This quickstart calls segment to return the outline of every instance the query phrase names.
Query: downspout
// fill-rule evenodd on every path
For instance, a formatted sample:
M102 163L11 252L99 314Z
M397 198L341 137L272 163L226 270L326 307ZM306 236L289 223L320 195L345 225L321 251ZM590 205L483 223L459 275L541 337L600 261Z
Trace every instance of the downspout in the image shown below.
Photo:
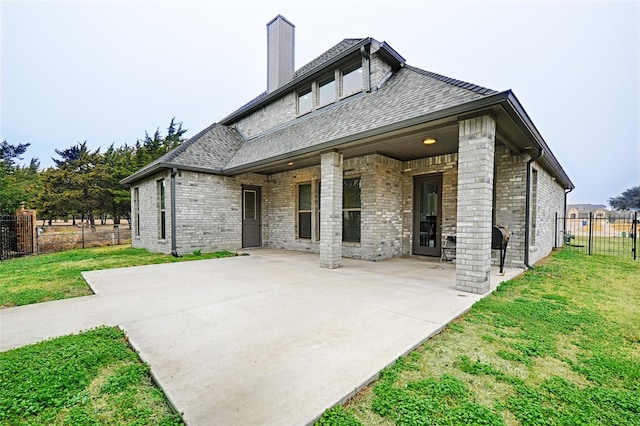
M175 257L182 257L177 253L176 230L176 188L175 177L177 173L177 168L173 168L171 172L171 250L171 254Z
M567 197L569 193L573 191L574 188L570 188L564 192L564 209L563 218L564 216L563 225L563 231L566 236L567 226L567 205L568 207L567 201Z
M365 92L367 93L371 92L371 76L370 57L369 53L364 46L361 46L360 51L361 55L364 59L365 63L364 68L366 74L365 79Z
M534 157L527 161L526 170L526 182L525 217L525 238L524 245L525 243L524 262L525 266L529 269L534 269L534 266L529 264L529 253L530 249L529 245L530 239L530 213L531 203L530 199L531 193L531 164L536 161L543 157L545 151L541 148L540 152Z

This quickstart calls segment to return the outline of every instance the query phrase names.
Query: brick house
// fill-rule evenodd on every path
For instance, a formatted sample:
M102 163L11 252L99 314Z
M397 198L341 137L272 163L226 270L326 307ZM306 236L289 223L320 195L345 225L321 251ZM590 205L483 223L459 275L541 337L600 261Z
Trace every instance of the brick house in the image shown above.
M320 253L320 267L338 268L343 256L374 261L410 255L438 256L447 236L457 236L456 288L481 294L489 290L489 271L497 256L490 250L492 225L506 226L511 234L506 265L524 267L546 256L554 245L554 214L565 212L566 192L574 186L511 90L499 92L410 66L389 44L369 38L343 40L298 70L294 70L294 26L280 15L267 24L268 79L267 91L186 141L182 145L123 180L132 191L133 246L174 254L248 247L268 247Z
M567 204L567 218L572 219L589 219L590 214L593 214L593 217L599 219L608 218L610 213L606 206L599 204L595 205L591 204Z

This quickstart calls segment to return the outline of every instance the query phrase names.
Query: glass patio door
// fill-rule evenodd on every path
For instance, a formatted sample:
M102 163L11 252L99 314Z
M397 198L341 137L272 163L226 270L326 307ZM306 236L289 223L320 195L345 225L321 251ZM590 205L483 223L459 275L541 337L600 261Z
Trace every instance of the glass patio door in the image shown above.
M442 175L429 175L427 176L419 176L414 178L413 243L413 254L431 256L440 256L441 244L441 229Z

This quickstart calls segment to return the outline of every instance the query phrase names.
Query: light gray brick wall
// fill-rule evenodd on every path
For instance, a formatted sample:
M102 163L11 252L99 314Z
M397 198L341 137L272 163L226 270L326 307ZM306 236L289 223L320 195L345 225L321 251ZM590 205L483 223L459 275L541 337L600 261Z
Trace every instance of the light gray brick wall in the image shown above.
M177 247L179 253L184 254L199 250L206 252L225 249L236 250L241 249L241 189L243 184L257 185L262 187L262 220L263 246L320 253L320 242L317 237L316 215L312 213L312 239L297 239L297 186L301 183L313 183L313 211L316 212L316 184L321 178L321 167L317 166L270 175L246 174L234 177L226 177L193 172L180 171L176 176L177 226ZM443 173L442 198L442 239L449 235L458 235L458 153L402 162L376 154L344 160L342 177L361 176L361 243L339 242L344 257L379 260L411 254L413 225L413 180L415 176L433 173ZM524 262L524 224L526 165L529 155L514 155L504 146L495 150L495 223L506 226L512 235L507 252L507 266L522 267ZM141 236L133 238L132 245L158 252L171 253L171 195L170 174L168 170L145 179L131 188L139 188ZM530 262L535 262L548 254L553 247L555 212L561 214L564 204L564 191L543 168L534 165L538 178L536 213L537 222L535 244L531 247ZM157 181L165 178L166 190L166 240L159 240L159 218ZM493 251L493 265L498 264L497 252ZM466 176L465 186L474 183ZM342 203L340 198L340 225ZM132 224L135 230L135 215Z
M343 161L343 178L359 176L361 180L361 239L360 243L348 242L341 242L343 257L358 258L369 260L381 260L402 255L402 217L401 213L402 187L401 162L379 155L369 155ZM269 206L269 230L267 241L269 247L320 253L320 242L316 237L316 216L312 214L312 239L297 239L297 188L300 183L311 183L314 192L313 203L313 211L315 212L315 197L316 183L320 181L321 175L320 166L289 171L272 175L269 179L271 195ZM340 200L340 224L342 215L342 200Z
M373 53L370 58L371 80L371 87L374 88L378 85L391 70L391 66L381 59L378 53Z
M403 185L402 200L402 255L412 255L413 227L414 177L434 173L442 173L442 218L441 247L446 236L456 235L457 213L457 196L458 168L457 164L458 154L449 154L404 162L402 172Z
M170 179L170 173L168 170L149 177L136 183L131 189L132 211L132 246L136 248L144 248L154 252L167 253L171 253L171 229L170 198L171 194ZM159 198L157 182L162 179L165 179L166 229L166 237L163 241L159 237L159 225L160 221L159 206ZM135 236L136 223L134 199L134 189L138 187L140 204L140 236Z
M460 121L459 127L458 174L457 233L456 264L456 289L481 294L488 292L490 288L492 220L495 131L495 120L487 115Z
M378 154L374 154L345 160L344 165L344 178L359 176L361 180L361 239L360 243L348 242L343 242L343 256L368 260L382 260L401 255L402 229L402 218L401 213L402 193L401 162Z
M272 102L255 112L243 118L234 124L241 133L247 138L251 138L291 120L295 118L297 113L296 93L290 93Z
M524 267L524 251L526 184L526 164L530 157L525 154L514 154L506 146L496 147L495 160L496 165L495 180L495 224L506 227L510 234L510 239L508 244L505 265L509 267ZM492 263L495 265L499 264L499 251L493 250L492 255Z
M526 183L526 172L527 162L531 157L527 154L515 154L505 147L500 147L496 149L495 210L495 223L506 227L510 233L510 237L505 264L512 267L524 267L525 239ZM537 171L538 186L536 198L536 206L533 205L533 192L531 196L532 202L531 209L536 209L535 237L530 234L530 240L529 263L533 264L549 254L554 247L555 229L555 217L556 211L561 217L564 207L564 189L552 178L548 172L534 163L531 169ZM498 265L498 252L493 250L493 264Z
M403 228L402 205L403 186L402 171L402 162L380 155L376 155L374 179L375 190L373 196L372 213L368 220L370 220L371 236L373 255L372 260L382 260L402 256L402 232Z
M264 176L253 174L247 174L234 177L228 177L180 170L176 175L176 246L178 254L184 254L199 250L203 252L210 252L220 250L239 250L242 244L241 195L242 184L258 185L262 187L262 207L263 239L268 231L267 220L270 191ZM170 172L167 170L144 180L132 188L138 187L140 192L141 206L141 236L133 238L132 245L157 252L171 253L171 197ZM166 184L165 200L166 210L166 240L158 239L159 214L158 206L157 181L163 178Z
M336 268L340 266L342 255L342 206L343 184L343 158L341 153L333 152L328 152L321 155L321 210L320 214L321 218L320 266L326 268Z
M535 241L530 246L529 263L532 265L548 255L556 245L554 240L555 236L555 216L557 212L559 217L563 217L564 205L564 190L550 174L536 163L532 163L532 169L537 171L537 186L536 203L531 205L531 209L536 209ZM559 231L563 229L560 226Z
M176 201L177 251L181 254L188 253L198 250L205 252L227 249L235 250L241 247L241 187L235 179L221 176L193 172L181 171L176 177Z
M315 192L317 188L316 184L320 181L320 166L316 166L274 174L269 177L270 197L268 203L268 231L266 235L265 245L273 248L320 253L319 240L316 235L317 228L316 224L317 218L315 205L316 201ZM312 239L298 239L297 201L298 187L300 183L311 183L313 192L312 201Z

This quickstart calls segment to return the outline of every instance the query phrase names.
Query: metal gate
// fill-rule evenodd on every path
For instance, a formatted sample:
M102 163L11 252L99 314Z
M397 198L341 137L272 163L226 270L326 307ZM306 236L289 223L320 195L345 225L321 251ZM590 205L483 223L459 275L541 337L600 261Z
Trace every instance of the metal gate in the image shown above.
M0 260L9 259L34 254L33 217L29 215L0 215Z
M561 243L564 249L582 251L588 255L597 254L610 255L638 259L637 250L640 227L638 211L628 213L610 213L606 215L596 216L592 213L581 216L564 218L556 216L556 242Z

